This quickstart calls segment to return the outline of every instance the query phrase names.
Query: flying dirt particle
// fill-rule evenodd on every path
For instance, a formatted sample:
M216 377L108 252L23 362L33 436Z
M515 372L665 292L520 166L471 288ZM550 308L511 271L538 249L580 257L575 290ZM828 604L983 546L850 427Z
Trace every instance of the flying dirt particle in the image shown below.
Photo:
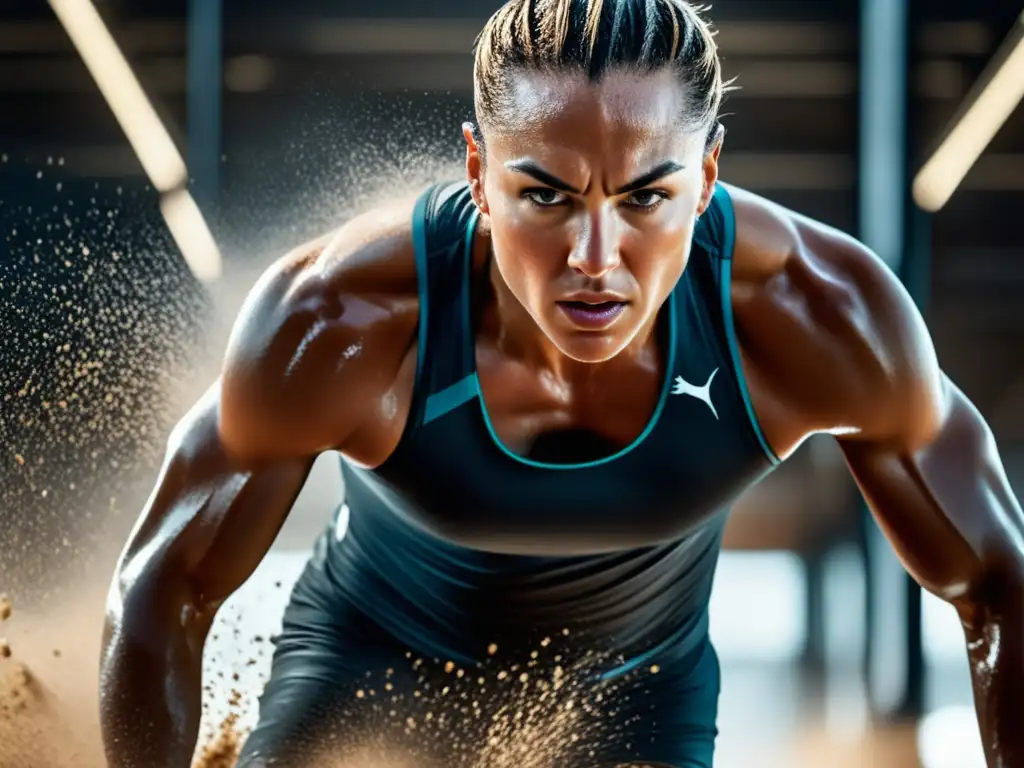
M193 768L235 768L239 757L243 738L239 732L237 724L238 715L232 713L227 716L218 730L216 737L202 749Z
M6 659L11 657L12 653L11 647L8 642L4 639L0 638L0 658Z
M106 524L116 529L115 537L127 537L123 517L137 514L144 499L136 500L139 477L148 485L164 450L164 437L181 409L192 378L208 380L197 362L221 342L222 328L204 322L210 310L235 302L226 280L210 298L199 288L180 258L149 194L140 194L132 183L114 188L98 184L93 198L66 183L59 195L48 178L45 203L0 207L0 231L11 234L0 268L0 287L17 294L0 315L0 336L14 340L0 356L0 438L21 450L10 470L19 474L19 483L0 483L0 535L6 556L0 567L0 582L13 573L24 581L15 584L18 599L38 606L50 602L36 594L48 588L63 591L73 566L108 548ZM264 205L235 205L246 212L243 220L221 228L246 231L228 250L267 257L294 245L299 232L336 226L338 218L393 196L396 181L407 190L453 174L438 167L434 146L406 145L371 148L352 162L326 165L303 158L304 165L344 177L326 185L309 175L308 193L297 197L275 188ZM46 740L18 724L28 759L12 761L5 735L0 732L0 768L94 768L80 760L54 762L39 754L43 741L62 740L61 723L45 721L52 732ZM230 735L202 768L234 765ZM17 638L17 651L46 656L56 640L39 645ZM77 668L78 643L65 647L61 676ZM352 170L373 167L373 188L350 181ZM337 134L327 120L316 137L302 133L300 140L320 146L321 138ZM62 569L53 568L55 545L67 546L74 541L74 553L61 552ZM29 658L40 680L49 680L45 659ZM321 193L326 188L359 191L352 199ZM403 119L407 134L424 133L419 120ZM250 214L269 205L277 218ZM59 696L49 696L38 703L60 704ZM16 666L0 664L0 678ZM0 703L8 680L0 679ZM57 171L47 159L46 176ZM42 720L52 713L31 711ZM292 202L281 209L282 197Z
M22 664L16 664L7 676L0 694L0 712L7 714L16 714L26 709L30 702L38 693L33 684L33 678L26 667Z
M13 606L7 595L0 595L0 621L5 621L10 618L13 610Z

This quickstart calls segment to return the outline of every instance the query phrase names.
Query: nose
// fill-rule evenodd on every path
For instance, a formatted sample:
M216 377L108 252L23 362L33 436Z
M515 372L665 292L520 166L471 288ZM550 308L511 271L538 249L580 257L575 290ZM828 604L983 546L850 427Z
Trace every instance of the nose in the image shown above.
M568 260L568 266L589 278L600 278L617 268L621 262L614 213L603 206L595 211L588 211L580 226L578 237Z

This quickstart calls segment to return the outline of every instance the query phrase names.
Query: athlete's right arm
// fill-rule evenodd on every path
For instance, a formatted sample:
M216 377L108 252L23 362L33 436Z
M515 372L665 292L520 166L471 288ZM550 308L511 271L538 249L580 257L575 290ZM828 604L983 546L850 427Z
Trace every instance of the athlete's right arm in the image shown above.
M110 768L189 768L200 725L202 651L217 609L253 572L273 542L319 453L334 448L344 449L366 420L373 401L394 382L414 336L416 311L415 274L406 219L354 221L325 246L295 252L274 265L257 284L244 305L231 337L221 377L173 430L158 481L120 557L109 595L101 665L101 719L106 753Z

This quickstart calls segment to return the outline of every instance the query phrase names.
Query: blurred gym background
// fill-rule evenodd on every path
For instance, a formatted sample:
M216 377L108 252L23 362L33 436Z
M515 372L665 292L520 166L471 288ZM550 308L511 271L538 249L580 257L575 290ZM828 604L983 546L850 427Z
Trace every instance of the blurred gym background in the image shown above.
M399 188L458 171L461 120L472 118L471 44L498 0L382 0L373 4L351 0L5 0L0 6L0 296L3 310L0 421L6 439L0 531L9 543L0 559L0 575L10 579L29 568L41 590L59 577L34 565L40 552L63 551L79 569L92 561L74 541L96 527L86 520L119 506L110 488L149 489L158 455L132 456L159 441L184 404L165 394L168 382L210 378L190 350L222 343L223 323L267 261ZM741 87L728 98L722 177L863 238L901 275L928 319L944 368L977 404L995 430L1013 485L1024 496L1024 114L1017 104L1024 89L1021 4L1016 0L719 0L711 10L728 75ZM962 633L953 611L919 590L903 573L867 513L830 439L812 441L735 508L716 585L711 624L724 666L720 765L854 765L964 768L982 765ZM297 561L343 495L334 457L321 460L264 570ZM128 429L100 405L91 424L50 419L46 392L87 364L87 358L106 362L81 375L108 406L133 421ZM117 529L124 533L139 508L123 501ZM54 362L80 348L91 350L75 365ZM117 373L118 364L134 371L127 385Z

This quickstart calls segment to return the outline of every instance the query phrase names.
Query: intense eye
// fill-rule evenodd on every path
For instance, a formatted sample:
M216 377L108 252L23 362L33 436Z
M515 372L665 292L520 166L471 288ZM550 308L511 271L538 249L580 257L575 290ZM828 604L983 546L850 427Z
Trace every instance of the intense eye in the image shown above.
M537 188L524 191L523 196L539 207L552 207L560 204L566 201L566 196L562 193L550 188Z
M668 197L665 193L659 190L641 190L631 194L628 200L628 204L635 208L643 210L652 210Z

